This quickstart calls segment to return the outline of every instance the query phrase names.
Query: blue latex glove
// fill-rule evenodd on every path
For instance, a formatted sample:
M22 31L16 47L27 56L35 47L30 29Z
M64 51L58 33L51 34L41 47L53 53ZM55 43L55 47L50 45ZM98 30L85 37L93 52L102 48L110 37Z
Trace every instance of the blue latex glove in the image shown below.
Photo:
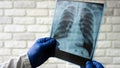
M86 68L99 68L104 68L102 64L96 61L87 61L86 64ZM82 66L81 68L85 68L85 67Z
M28 54L28 55L32 68L35 68L39 66L43 63L50 57L52 57L55 51L56 44L56 40L51 38L40 38L42 39L38 39L35 44L31 47L27 54Z

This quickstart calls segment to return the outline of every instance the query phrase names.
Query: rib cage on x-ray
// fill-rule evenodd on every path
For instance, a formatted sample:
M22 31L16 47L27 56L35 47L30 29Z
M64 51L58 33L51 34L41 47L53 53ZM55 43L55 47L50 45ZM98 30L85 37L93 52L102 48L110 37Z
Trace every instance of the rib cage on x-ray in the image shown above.
M80 29L82 33L83 37L83 46L86 50L87 48L88 53L89 51L89 56L91 54L93 46L93 26L94 28L93 24L94 20L92 12L88 9L88 7L84 8L82 10L83 13L81 13L80 22L79 20L80 24L79 22Z
M74 10L75 10L74 6L70 6L68 7L64 10L60 20L59 26L58 27L54 34L55 34L54 37L54 38L58 39L59 38L67 37L68 35L69 30L71 27L73 23L74 19Z
M100 21L99 17L101 17L101 11L103 10L102 6L98 6L90 4L86 4L86 8L85 6L82 10L83 13L81 13L80 25L79 23L80 27L80 29L84 38L83 41L84 41L83 45L85 45L83 47L87 49L89 53L89 56L91 54L94 46L93 47L95 39L92 38L96 38L94 37L97 36L97 35L94 36L94 33L96 33L96 30L99 30L94 27L100 27L98 26L99 24L99 19ZM94 21L97 20L98 19L98 21Z
M98 5L90 3L85 3L69 2L62 2L57 5L58 6L55 17L54 22L54 27L52 33L52 37L56 39L60 44L59 49L70 53L84 57L89 58L93 57L94 49L95 49L96 41L100 25L102 15L103 7L102 5Z

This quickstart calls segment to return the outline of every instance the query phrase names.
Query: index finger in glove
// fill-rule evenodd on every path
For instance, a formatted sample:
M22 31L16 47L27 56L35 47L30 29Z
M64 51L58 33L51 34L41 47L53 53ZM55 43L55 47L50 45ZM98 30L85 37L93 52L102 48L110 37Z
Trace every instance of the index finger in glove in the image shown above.
M56 40L52 38L46 41L47 42L41 43L45 46L56 46Z
M104 68L102 64L98 62L94 61L93 62L93 66L94 64L95 68Z
M93 63L91 61L87 61L86 64L86 68L93 68Z

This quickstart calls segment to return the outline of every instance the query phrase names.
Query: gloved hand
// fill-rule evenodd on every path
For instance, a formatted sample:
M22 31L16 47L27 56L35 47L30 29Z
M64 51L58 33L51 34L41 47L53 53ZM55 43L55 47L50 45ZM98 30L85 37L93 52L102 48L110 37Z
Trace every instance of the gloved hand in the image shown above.
M86 62L86 68L104 68L102 64L96 61L88 61ZM85 68L85 67L81 67L81 68Z
M46 61L48 58L53 56L55 50L56 44L56 40L51 38L40 38L42 39L38 39L36 42L35 44L34 42L34 44L30 49L27 54L28 54L28 55L32 68L36 68L37 67Z

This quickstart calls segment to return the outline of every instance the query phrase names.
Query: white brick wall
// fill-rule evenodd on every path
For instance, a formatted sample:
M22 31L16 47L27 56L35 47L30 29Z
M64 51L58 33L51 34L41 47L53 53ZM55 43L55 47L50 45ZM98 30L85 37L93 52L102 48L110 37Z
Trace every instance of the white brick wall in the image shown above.
M0 10L0 16L4 15L3 14L3 10L1 8Z
M0 40L10 40L12 38L12 34L10 33L0 33Z
M12 22L12 18L11 17L1 16L0 19L0 24L11 24Z
M4 43L4 47L7 48L16 48L14 49L26 48L26 42L24 41L5 41Z
M28 8L34 8L35 7L35 3L34 0L32 1L14 1L13 4L14 2L13 6L14 4L14 8L25 8L23 9Z
M0 25L0 32L4 31L3 30L3 26Z
M15 24L26 25L31 24L35 24L35 21L34 17L14 17L13 20L14 25Z
M49 4L48 6L48 1L41 1L43 2L38 2L36 3L37 7L36 5L37 8L41 8L45 9L48 8Z
M16 40L34 40L35 39L35 35L32 33L17 33L13 34L13 39Z
M12 8L12 2L10 1L0 1L0 8L4 8L2 9L7 8Z
M49 28L47 25L31 25L27 26L27 31L30 32L40 32L45 33L43 32L48 32Z
M23 25L7 25L5 26L4 27L4 32L24 32L25 30L25 26Z
M24 16L25 14L25 9L7 9L3 12L5 12L5 16Z
M7 48L6 50L6 48L2 49L4 48L0 49L0 56L3 55L1 56L7 55L5 56L10 55L11 55L11 50Z
M0 63L2 63L6 61L12 57L17 57L23 53L26 53L28 50L34 43L36 39L44 37L49 36L50 32L50 28L52 23L52 21L55 5L55 0L0 0ZM106 68L120 68L120 27L120 0L106 0L105 17L104 15L103 21L98 39L97 48L96 50L94 59L102 63L105 67ZM79 66L72 64L60 59L52 57L41 66L39 67L42 68L79 68ZM79 0L82 1L95 1L102 2L105 0Z
M48 10L46 9L27 9L26 13L27 11L27 16L47 16L48 14Z
M3 46L3 44L0 40L0 48L4 47Z

